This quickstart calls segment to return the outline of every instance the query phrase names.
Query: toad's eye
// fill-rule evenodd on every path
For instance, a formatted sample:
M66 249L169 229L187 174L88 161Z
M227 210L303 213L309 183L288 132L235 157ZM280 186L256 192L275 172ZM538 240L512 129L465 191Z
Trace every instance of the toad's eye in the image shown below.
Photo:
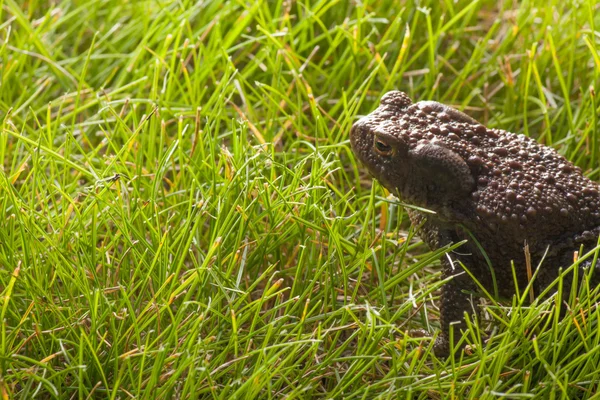
M393 150L392 146L388 144L381 139L379 138L375 138L374 145L376 151L382 155L387 156L391 155L393 151Z

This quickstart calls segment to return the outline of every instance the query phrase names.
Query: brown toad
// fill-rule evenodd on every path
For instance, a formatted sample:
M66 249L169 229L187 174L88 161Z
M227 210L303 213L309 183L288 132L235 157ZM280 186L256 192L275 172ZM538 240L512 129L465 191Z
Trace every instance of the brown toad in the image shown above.
M516 290L510 261L514 261L516 277L521 294L529 282L526 264L526 243L534 270L541 258L545 258L533 286L533 293L537 294L558 276L559 268L573 264L574 251L591 249L596 246L600 229L600 189L598 184L583 176L581 170L555 151L525 136L486 127L461 112L433 101L424 101L413 104L407 95L396 90L384 95L378 108L354 124L350 135L353 151L376 179L405 203L432 210L434 214L408 209L412 224L420 227L419 234L432 250L465 240L465 244L442 260L444 276L454 276L442 289L440 305L441 332L435 345L436 355L448 355L449 324L455 325L455 337L461 337L457 328L465 329L464 314L473 310L468 292L478 291L474 282L456 261L460 261L489 292L504 297L511 297Z

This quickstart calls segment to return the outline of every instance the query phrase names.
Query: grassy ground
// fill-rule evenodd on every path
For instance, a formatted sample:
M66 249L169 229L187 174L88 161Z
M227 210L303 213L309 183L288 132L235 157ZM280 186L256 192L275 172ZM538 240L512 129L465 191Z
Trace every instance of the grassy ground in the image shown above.
M413 328L437 329L436 289L440 286L438 267L444 252L429 252L411 230L404 213L352 158L347 135L355 118L372 110L383 92L398 87L417 99L433 99L461 108L488 125L530 135L560 151L596 180L600 178L599 136L597 116L600 63L600 9L595 1L420 1L420 7L395 1L254 1L0 0L0 221L0 319L0 393L3 398L311 398L588 398L598 390L600 354L596 297L582 294L561 321L552 300L532 307L518 305L520 300L487 303L489 323L482 327L493 340L453 359L436 359L429 339L410 339L404 332ZM479 327L466 340L479 342Z

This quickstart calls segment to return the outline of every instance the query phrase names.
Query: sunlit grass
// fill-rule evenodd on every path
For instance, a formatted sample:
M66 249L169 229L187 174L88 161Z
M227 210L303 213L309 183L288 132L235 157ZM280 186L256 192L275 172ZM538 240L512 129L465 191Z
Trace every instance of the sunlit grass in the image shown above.
M1 292L0 393L8 398L350 398L552 398L587 398L597 391L599 352L597 295L584 287L563 320L557 311L555 298L533 306L510 299L486 307L486 321L465 336L472 349L451 360L436 359L429 339L410 338L405 332L416 327L437 331L436 289L440 287L439 259L450 249L429 252L410 227L404 212L352 157L347 134L356 117L372 110L383 92L398 87L416 100L431 99L453 105L492 127L528 134L560 151L594 179L600 179L598 116L600 12L595 2L521 2L469 1L420 2L420 7L391 1L225 1L133 2L109 0L59 2L0 0L0 220L0 288Z

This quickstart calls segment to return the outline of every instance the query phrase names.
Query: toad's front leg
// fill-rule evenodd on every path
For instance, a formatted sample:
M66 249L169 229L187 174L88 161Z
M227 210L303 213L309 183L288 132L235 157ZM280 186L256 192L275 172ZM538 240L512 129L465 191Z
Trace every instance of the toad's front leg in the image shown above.
M465 272L454 275L442 288L439 308L440 310L440 319L441 331L436 340L434 347L435 354L439 357L447 357L450 353L451 348L450 341L453 337L455 347L462 336L462 332L466 331L467 327L465 320L465 313L472 315L478 315L478 311L474 305L473 300L473 296L466 290L472 286L471 278ZM451 330L453 331L451 336Z
M461 338L461 331L466 330L467 326L464 319L465 312L470 314L477 313L472 304L472 297L468 292L475 290L476 286L469 275L461 268L460 264L465 265L476 276L483 278L479 270L473 269L472 265L477 265L478 260L473 259L472 256L462 256L459 264L458 260L453 263L446 257L441 259L444 278L453 277L441 288L440 311L441 332L437 338L434 349L437 356L446 357L450 351L450 329L453 329L453 336L455 343ZM459 236L456 229L433 216L409 209L408 214L413 224L418 227L420 235L429 248L433 250L459 242L464 239L464 235ZM423 336L428 334L421 330L413 330L412 336ZM474 254L473 249L460 247L467 254Z

